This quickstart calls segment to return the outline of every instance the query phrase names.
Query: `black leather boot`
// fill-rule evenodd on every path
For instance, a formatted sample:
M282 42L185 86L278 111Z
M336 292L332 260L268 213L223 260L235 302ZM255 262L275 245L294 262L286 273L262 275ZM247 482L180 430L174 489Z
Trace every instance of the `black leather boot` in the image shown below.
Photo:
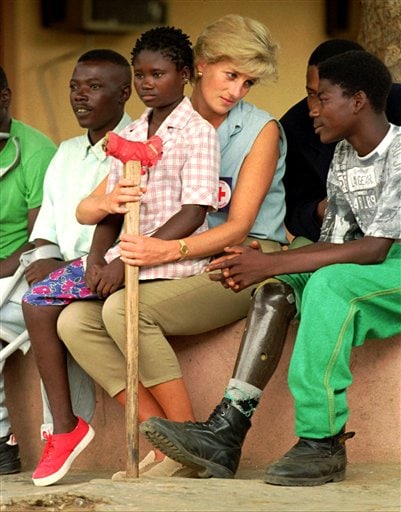
M337 482L341 481L345 478L345 474L347 461L346 454L345 441L356 434L353 432L346 433L341 432L335 436L321 439L300 438L296 445L283 456L280 460L267 467L265 474L264 481L270 484L286 486L315 486L324 484L330 482Z
M206 422L189 422L179 423L156 417L151 418L140 425L140 430L151 443L172 459L191 467L199 468L199 476L204 478L213 476L220 478L233 478L240 462L242 444L251 425L250 420L234 407L228 399L224 398L214 411Z

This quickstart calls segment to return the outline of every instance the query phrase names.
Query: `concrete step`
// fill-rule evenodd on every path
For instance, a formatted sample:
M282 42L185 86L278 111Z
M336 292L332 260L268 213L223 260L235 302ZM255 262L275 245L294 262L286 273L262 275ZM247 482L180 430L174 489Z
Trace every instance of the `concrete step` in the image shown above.
M169 512L225 512L229 511L242 512L379 512L397 512L400 507L400 465L391 465L349 464L346 479L341 482L315 487L284 487L267 485L263 481L263 470L241 470L236 479L192 479L184 478L134 479L124 482L115 482L110 479L110 475L100 470L87 472L72 470L57 484L49 487L35 487L28 472L2 477L1 509L6 511L51 510L124 512L129 511L154 512L158 511Z

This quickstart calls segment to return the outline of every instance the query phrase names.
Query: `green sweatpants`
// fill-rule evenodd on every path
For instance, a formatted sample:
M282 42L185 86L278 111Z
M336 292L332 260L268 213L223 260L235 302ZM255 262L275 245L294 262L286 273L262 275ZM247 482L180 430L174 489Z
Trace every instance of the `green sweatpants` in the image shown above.
M288 375L289 386L295 401L296 433L299 437L320 438L337 434L348 420L349 414L346 397L347 387L353 382L350 367L351 350L353 346L361 346L368 338L386 338L401 332L401 245L394 243L385 261L375 265L338 264L327 266L313 273L296 274L279 276L280 280L284 281L295 289L300 322Z

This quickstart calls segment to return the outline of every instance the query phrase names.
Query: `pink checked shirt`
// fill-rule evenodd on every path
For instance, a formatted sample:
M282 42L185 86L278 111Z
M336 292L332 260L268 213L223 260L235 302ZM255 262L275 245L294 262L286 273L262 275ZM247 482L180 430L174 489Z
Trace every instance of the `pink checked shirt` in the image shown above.
M214 128L194 110L188 98L185 97L182 101L165 120L156 132L163 142L163 157L155 166L150 168L147 176L146 191L141 200L140 211L140 231L142 235L150 236L163 225L186 204L208 205L210 210L217 209L217 201L220 165L220 151L217 134ZM201 273L209 259L195 259L182 261L151 267L140 268L139 278L143 280L156 279L174 279ZM148 116L151 109L147 109L141 117L122 131L120 135L126 139L144 142L148 139ZM123 165L119 160L112 158L107 188L107 192L111 191L123 175ZM109 250L106 256L108 262L119 255L119 247L117 246ZM194 233L200 233L207 229L207 219Z

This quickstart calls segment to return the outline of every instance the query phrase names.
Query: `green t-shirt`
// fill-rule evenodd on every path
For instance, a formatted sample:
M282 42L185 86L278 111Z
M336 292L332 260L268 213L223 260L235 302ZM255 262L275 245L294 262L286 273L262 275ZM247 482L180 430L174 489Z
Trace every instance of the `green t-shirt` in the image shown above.
M20 153L19 163L0 178L0 260L8 257L28 241L28 210L41 206L43 189L43 182L46 170L57 148L55 144L46 136L37 130L19 121L13 119L11 124L10 137L0 154L0 168L6 168L11 165L17 155L17 145L19 145Z

